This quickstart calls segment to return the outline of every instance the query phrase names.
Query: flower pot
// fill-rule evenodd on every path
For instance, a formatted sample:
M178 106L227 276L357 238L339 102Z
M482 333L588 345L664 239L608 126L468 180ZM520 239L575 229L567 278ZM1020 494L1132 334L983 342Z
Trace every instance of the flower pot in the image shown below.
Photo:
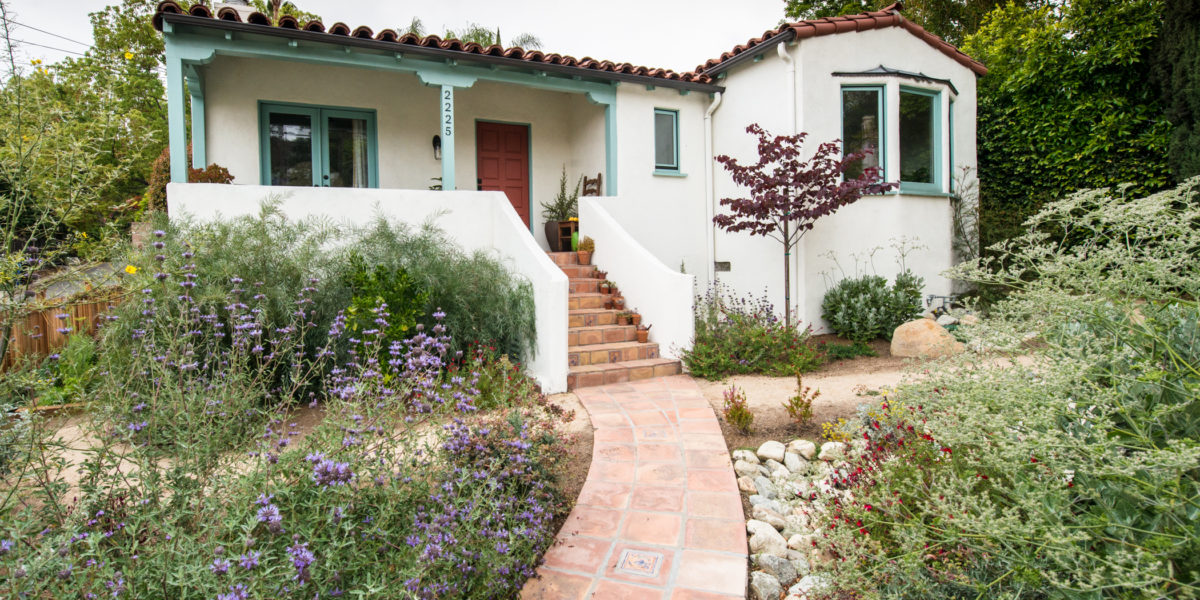
M571 247L564 247L563 240L561 234L563 225L571 222L566 221L547 221L544 226L546 239L551 252L559 252L570 251Z
M631 324L636 326L640 324L642 319L640 314L636 313L631 315Z
M580 265L591 265L592 255L592 251L577 251L578 261Z
M620 296L613 296L613 302L614 308L618 310L622 310L625 305L625 299Z
M631 325L631 317L628 315L619 315L617 319L619 325Z
M648 329L639 329L636 331L637 341L640 343L646 343L648 340Z
M594 273L595 278L603 280L607 280L607 271L604 271L597 269Z
M609 310L613 309L614 304L612 299L610 298L606 299L604 305L604 309Z
M603 286L599 288L601 293L606 295L611 294L611 288L606 286Z

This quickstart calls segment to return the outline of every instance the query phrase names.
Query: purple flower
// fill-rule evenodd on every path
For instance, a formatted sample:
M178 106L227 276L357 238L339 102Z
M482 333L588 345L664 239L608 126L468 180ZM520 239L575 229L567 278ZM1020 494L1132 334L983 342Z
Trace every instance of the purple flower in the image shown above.
M313 481L320 485L326 486L335 485L344 485L353 479L354 473L350 470L349 463L343 462L337 462L327 459L323 459L314 464L312 477Z
M212 572L219 575L224 574L227 572L230 566L230 562L226 559L222 558L218 558L213 560L209 567Z
M292 559L292 563L297 571L295 579L307 579L307 569L315 560L315 556L308 548L308 543L297 543L287 549L287 551Z
M259 552L252 551L241 555L239 558L239 565L246 570L250 570L258 566L261 555Z
M14 543L10 540L4 539L0 541L0 556L4 555L11 551Z
M165 237L165 232L162 230L154 230L153 235L157 238L161 238Z
M215 600L248 600L249 596L247 588L242 584L237 584L229 587L229 593L225 594L218 594Z

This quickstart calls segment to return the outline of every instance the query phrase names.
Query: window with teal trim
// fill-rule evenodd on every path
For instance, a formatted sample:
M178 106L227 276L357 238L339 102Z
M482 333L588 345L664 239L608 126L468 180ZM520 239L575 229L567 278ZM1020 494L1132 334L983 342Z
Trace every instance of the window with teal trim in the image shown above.
M884 88L880 86L856 86L842 88L842 137L844 154L860 153L864 155L863 159L848 167L844 173L847 178L858 178L867 167L882 167L884 163L883 148L885 147L883 133L884 113L883 106Z
M654 118L655 150L655 171L662 171L677 172L680 170L679 153L678 111L665 109L655 109Z
M937 92L907 88L901 88L899 99L900 176L901 190L933 192L942 192L941 186L943 165L941 137L940 98Z
M260 108L262 163L262 180L264 184L280 186L365 187L378 187L376 118L374 111L310 106L276 103L261 103Z

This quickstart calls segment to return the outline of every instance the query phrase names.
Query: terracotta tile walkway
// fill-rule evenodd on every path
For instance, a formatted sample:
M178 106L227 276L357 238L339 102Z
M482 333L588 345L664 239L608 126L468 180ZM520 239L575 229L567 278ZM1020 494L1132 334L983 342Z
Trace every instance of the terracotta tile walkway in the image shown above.
M554 546L546 553L540 579L531 580L521 594L524 600L696 600L743 599L747 576L747 551L743 511L729 457L716 416L696 384L685 375L575 390L595 428L593 458L586 483Z

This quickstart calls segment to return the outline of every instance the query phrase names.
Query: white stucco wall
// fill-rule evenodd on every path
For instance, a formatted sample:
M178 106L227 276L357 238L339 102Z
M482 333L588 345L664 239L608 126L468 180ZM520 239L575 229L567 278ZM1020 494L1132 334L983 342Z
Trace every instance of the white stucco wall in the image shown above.
M500 192L357 189L311 187L275 187L251 185L185 184L172 183L167 190L170 215L174 219L185 216L204 221L255 214L263 201L270 197L279 198L283 212L291 218L324 217L335 223L366 225L381 217L417 226L431 219L454 241L468 251L481 250L491 252L533 285L537 326L536 353L525 366L548 394L566 391L567 371L568 279L528 234L505 196Z
M438 132L438 91L424 85L413 74L221 56L204 69L207 160L228 168L238 184L260 185L259 101L269 101L349 108L376 110L380 188L426 190L441 173L441 162L434 158L431 141ZM455 173L459 190L475 190L476 177L475 121L480 120L529 125L531 140L531 224L535 237L544 245L540 203L552 200L558 191L559 178L564 165L572 186L583 173L592 176L605 170L604 107L589 103L584 95L548 91L481 81L468 88L460 88L455 91L456 145Z
M951 174L959 174L961 166L976 169L975 122L976 74L902 29L892 28L811 38L789 46L788 53L796 65L796 130L809 133L808 148L841 137L841 85L877 84L885 86L886 160L889 179L899 174L898 104L900 85L941 91L942 119L947 119L947 104L953 99L953 127L942 126L942 147L948 150L952 128L954 169L943 167L943 189L948 191ZM925 294L948 294L952 285L939 274L952 264L952 210L945 196L894 194L865 198L819 221L794 253L792 269L792 302L803 320L823 332L819 306L830 281L836 282L842 275L826 255L832 252L849 276L855 275L853 256L865 256L875 247L883 247L867 270L891 278L900 270L890 245L904 236L926 246L907 255L907 266L925 279ZM786 64L771 47L759 62L748 62L731 69L722 83L727 87L723 103L714 117L714 154L728 154L748 163L756 158L755 139L743 130L755 121L774 133L791 133L792 109ZM731 263L731 272L717 274L718 279L740 293L762 293L763 288L781 312L784 300L782 246L774 240L717 232L714 259ZM832 73L870 70L882 66L951 80L959 93L955 96L948 86L895 77L834 77ZM747 189L737 187L720 166L715 176L716 199L747 196Z

